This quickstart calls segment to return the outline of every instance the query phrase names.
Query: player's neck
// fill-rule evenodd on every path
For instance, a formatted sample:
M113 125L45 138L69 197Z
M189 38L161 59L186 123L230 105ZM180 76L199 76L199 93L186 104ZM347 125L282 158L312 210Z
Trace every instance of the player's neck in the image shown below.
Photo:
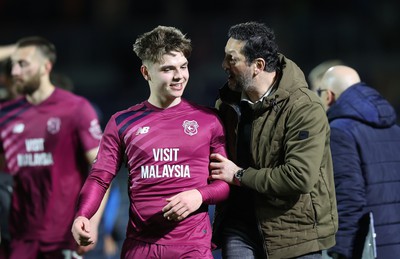
M166 99L154 98L150 97L148 100L148 102L154 106L159 108L166 109L174 106L179 104L181 102L181 98Z
M52 84L48 83L45 83L40 86L38 90L37 90L33 93L31 95L27 95L26 98L30 104L37 105L41 103L47 99L53 92L55 89L55 88Z

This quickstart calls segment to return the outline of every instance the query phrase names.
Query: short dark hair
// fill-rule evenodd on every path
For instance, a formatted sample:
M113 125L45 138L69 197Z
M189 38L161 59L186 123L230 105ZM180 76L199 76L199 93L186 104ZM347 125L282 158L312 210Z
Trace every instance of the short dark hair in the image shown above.
M252 21L233 25L229 30L227 36L237 40L246 41L245 45L243 47L243 54L246 58L246 60L249 64L257 58L263 58L266 63L265 70L269 72L275 71L278 67L279 60L278 55L278 46L275 40L275 35L273 30L264 24Z
M133 50L139 58L143 61L159 62L162 60L162 56L171 52L171 51L175 51L182 52L185 57L188 58L190 57L192 49L191 44L191 40L187 38L180 30L174 27L158 26L150 31L143 34L138 37L133 45Z
M17 47L19 48L33 46L37 48L41 53L42 55L48 59L53 65L56 61L57 57L56 53L56 49L53 43L52 43L46 39L38 36L29 36L31 37L26 37L21 39L17 41Z

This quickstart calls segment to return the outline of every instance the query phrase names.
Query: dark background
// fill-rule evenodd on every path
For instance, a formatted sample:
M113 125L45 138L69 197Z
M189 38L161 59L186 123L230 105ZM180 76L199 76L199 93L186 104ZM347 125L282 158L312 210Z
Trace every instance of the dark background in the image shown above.
M116 111L126 108L147 98L149 94L148 85L139 72L140 63L132 50L132 45L137 36L159 25L176 26L192 39L193 51L190 61L190 80L185 94L186 98L205 105L213 105L217 90L225 81L226 77L221 67L228 30L231 25L251 20L264 22L274 29L281 52L298 64L307 75L313 67L328 59L339 59L358 70L363 81L378 89L396 108L400 107L399 87L400 75L400 0L382 0L378 1L366 0L337 0L333 1L303 0L283 1L243 0L220 1L172 0L156 1L114 0L0 0L0 45L10 44L22 37L36 35L46 37L55 44L58 50L58 60L54 68L56 72L66 74L73 80L76 92L88 98L99 106L103 112L105 121Z

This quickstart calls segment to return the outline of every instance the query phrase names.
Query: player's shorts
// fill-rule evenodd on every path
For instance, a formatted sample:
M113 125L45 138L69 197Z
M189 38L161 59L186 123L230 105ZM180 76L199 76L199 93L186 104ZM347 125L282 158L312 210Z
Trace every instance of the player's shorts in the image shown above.
M138 258L155 259L178 259L213 259L211 249L203 246L183 245L162 245L142 242L134 239L125 239L122 249L121 258L126 259Z
M39 259L37 258L44 259L83 259L84 256L78 255L76 251L68 249L64 249L49 251L40 251L40 241L32 241L12 240L10 250L10 255L9 259Z

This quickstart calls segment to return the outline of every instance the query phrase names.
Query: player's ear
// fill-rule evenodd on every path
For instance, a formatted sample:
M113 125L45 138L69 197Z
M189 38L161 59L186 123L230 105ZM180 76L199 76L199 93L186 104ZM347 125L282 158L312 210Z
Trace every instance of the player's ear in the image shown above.
M52 67L52 63L48 60L46 60L39 68L40 75L41 74L50 74L51 71L53 66Z
M140 70L142 74L145 79L145 80L149 81L151 80L147 67L144 65L142 65L140 69Z

